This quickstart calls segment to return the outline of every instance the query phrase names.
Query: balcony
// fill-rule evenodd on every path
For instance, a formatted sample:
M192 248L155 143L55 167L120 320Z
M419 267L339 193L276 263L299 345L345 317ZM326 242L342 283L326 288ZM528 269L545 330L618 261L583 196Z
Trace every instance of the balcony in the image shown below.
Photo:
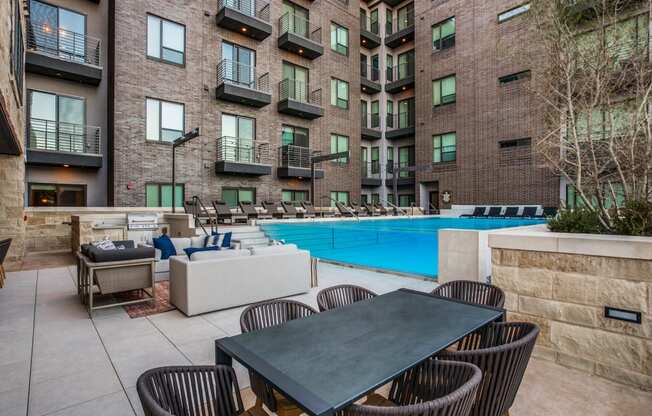
M295 145L285 145L278 148L278 161L277 176L284 179L293 178L303 179L312 177L311 166L311 158L314 151L309 148ZM320 179L324 177L324 170L315 168L315 178Z
M310 85L303 81L297 80L285 79L279 83L279 101L277 107L278 112L310 120L312 120L323 116L323 110L321 102L321 88L310 92Z
M387 173L385 183L388 188L393 188L395 180L398 187L409 186L415 186L415 167L413 163L405 162L399 162L398 164L388 163L386 167Z
M410 14L403 18L398 18L393 21L391 25L388 23L384 42L387 47L394 49L406 43L414 40L415 34L415 28L414 15Z
M372 22L366 15L360 15L360 45L365 48L369 49L373 49L378 47L381 43L380 33L379 26L378 22Z
M310 21L303 18L292 13L288 12L279 19L279 30L278 47L306 58L312 60L317 58L323 54L323 47L321 43L322 29L311 24Z
M380 173L380 161L373 161L371 162L362 162L361 167L361 186L373 187L382 186L382 181Z
M389 140L398 139L408 137L413 137L415 134L415 116L413 112L403 112L405 113L393 114L387 114L386 125L385 139Z
M271 104L271 93L269 81L269 73L258 76L254 67L230 60L226 59L220 62L217 67L217 77L216 98L222 100L258 108Z
M100 84L102 77L102 67L101 40L63 29L50 26L46 23L34 22L28 22L27 29L27 47L25 59L25 71L96 86Z
M32 118L27 122L27 151L26 160L27 164L57 166L92 168L98 169L102 167L103 159L101 151L101 129L97 127Z
M254 139L224 136L217 139L217 159L215 165L215 170L216 174L242 175L251 176L262 176L272 174L272 169L270 155L270 145L266 142L259 142Z
M362 114L361 121L361 138L369 140L378 140L382 138L382 134L380 128L380 118L379 114Z
M262 41L272 34L272 26L270 23L270 7L269 3L259 0L218 0L218 12L216 16L216 22L217 26L231 30L259 41Z
M370 65L367 65L363 62L360 63L361 81L361 92L368 94L376 94L381 92L382 88L379 75L380 70L377 68Z
M414 88L415 80L415 69L413 63L406 63L397 65L390 69L387 69L387 81L385 87L385 91L388 93L394 94Z

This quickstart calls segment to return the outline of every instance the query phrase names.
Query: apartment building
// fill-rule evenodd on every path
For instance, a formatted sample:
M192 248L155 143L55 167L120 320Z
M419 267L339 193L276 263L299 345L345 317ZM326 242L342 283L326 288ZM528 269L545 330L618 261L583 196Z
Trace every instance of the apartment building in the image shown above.
M28 19L26 27L25 84L26 88L25 127L26 164L25 179L26 189L25 202L26 206L104 206L108 204L107 191L109 155L107 151L110 132L108 128L108 93L111 85L108 72L109 0L27 0Z
M243 201L283 200L296 202L310 199L310 155L351 150L351 156L347 159L321 163L315 173L315 204L327 205L333 200L352 201L360 198L360 114L356 107L360 101L359 44L359 4L339 0L293 1L234 0L194 1L155 0L149 1L115 0L113 26L115 63L112 120L112 171L109 189L113 203L120 206L170 206L196 195L204 201L223 200L234 206ZM176 190L172 190L172 141L195 127L200 127L201 136L176 150Z

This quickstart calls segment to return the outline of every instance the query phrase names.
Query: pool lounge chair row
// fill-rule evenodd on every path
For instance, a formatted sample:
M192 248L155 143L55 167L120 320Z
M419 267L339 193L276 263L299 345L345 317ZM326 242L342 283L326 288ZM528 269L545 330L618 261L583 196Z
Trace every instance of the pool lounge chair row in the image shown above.
M492 206L487 208L486 206L476 206L472 214L461 215L460 217L473 218L547 218L556 216L558 210L554 207L544 207L540 214L538 206L523 206L525 207L511 206L506 207L500 206Z
M335 205L338 211L339 215L346 217L361 216L379 216L396 215L396 209L391 208L387 208L378 203L371 203L363 202L361 206L352 201L348 207L338 201Z

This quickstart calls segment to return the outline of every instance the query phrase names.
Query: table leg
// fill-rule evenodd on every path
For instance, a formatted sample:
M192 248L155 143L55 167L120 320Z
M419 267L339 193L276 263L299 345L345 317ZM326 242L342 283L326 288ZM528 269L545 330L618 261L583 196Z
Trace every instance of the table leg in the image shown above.
M89 300L88 309L89 317L92 318L93 308L93 292L92 285L94 269L89 267L87 275L87 288L89 296Z
M216 361L216 365L223 365L232 366L232 357L227 354L220 348L219 347L217 343L216 342L215 353Z

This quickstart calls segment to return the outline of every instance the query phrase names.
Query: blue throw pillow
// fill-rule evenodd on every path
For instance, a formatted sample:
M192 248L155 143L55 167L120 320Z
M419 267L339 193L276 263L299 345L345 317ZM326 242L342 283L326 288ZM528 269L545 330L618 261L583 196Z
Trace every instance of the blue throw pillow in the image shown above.
M220 250L220 247L216 246L210 246L208 247L193 247L185 248L184 250L188 257L190 258L192 254L198 252L211 251L215 251Z
M153 238L153 243L155 248L161 250L161 260L166 260L172 256L177 255L176 249L170 238L165 234L158 238Z
M226 248L230 248L231 244L232 232L228 232L224 234L224 236L221 247Z

